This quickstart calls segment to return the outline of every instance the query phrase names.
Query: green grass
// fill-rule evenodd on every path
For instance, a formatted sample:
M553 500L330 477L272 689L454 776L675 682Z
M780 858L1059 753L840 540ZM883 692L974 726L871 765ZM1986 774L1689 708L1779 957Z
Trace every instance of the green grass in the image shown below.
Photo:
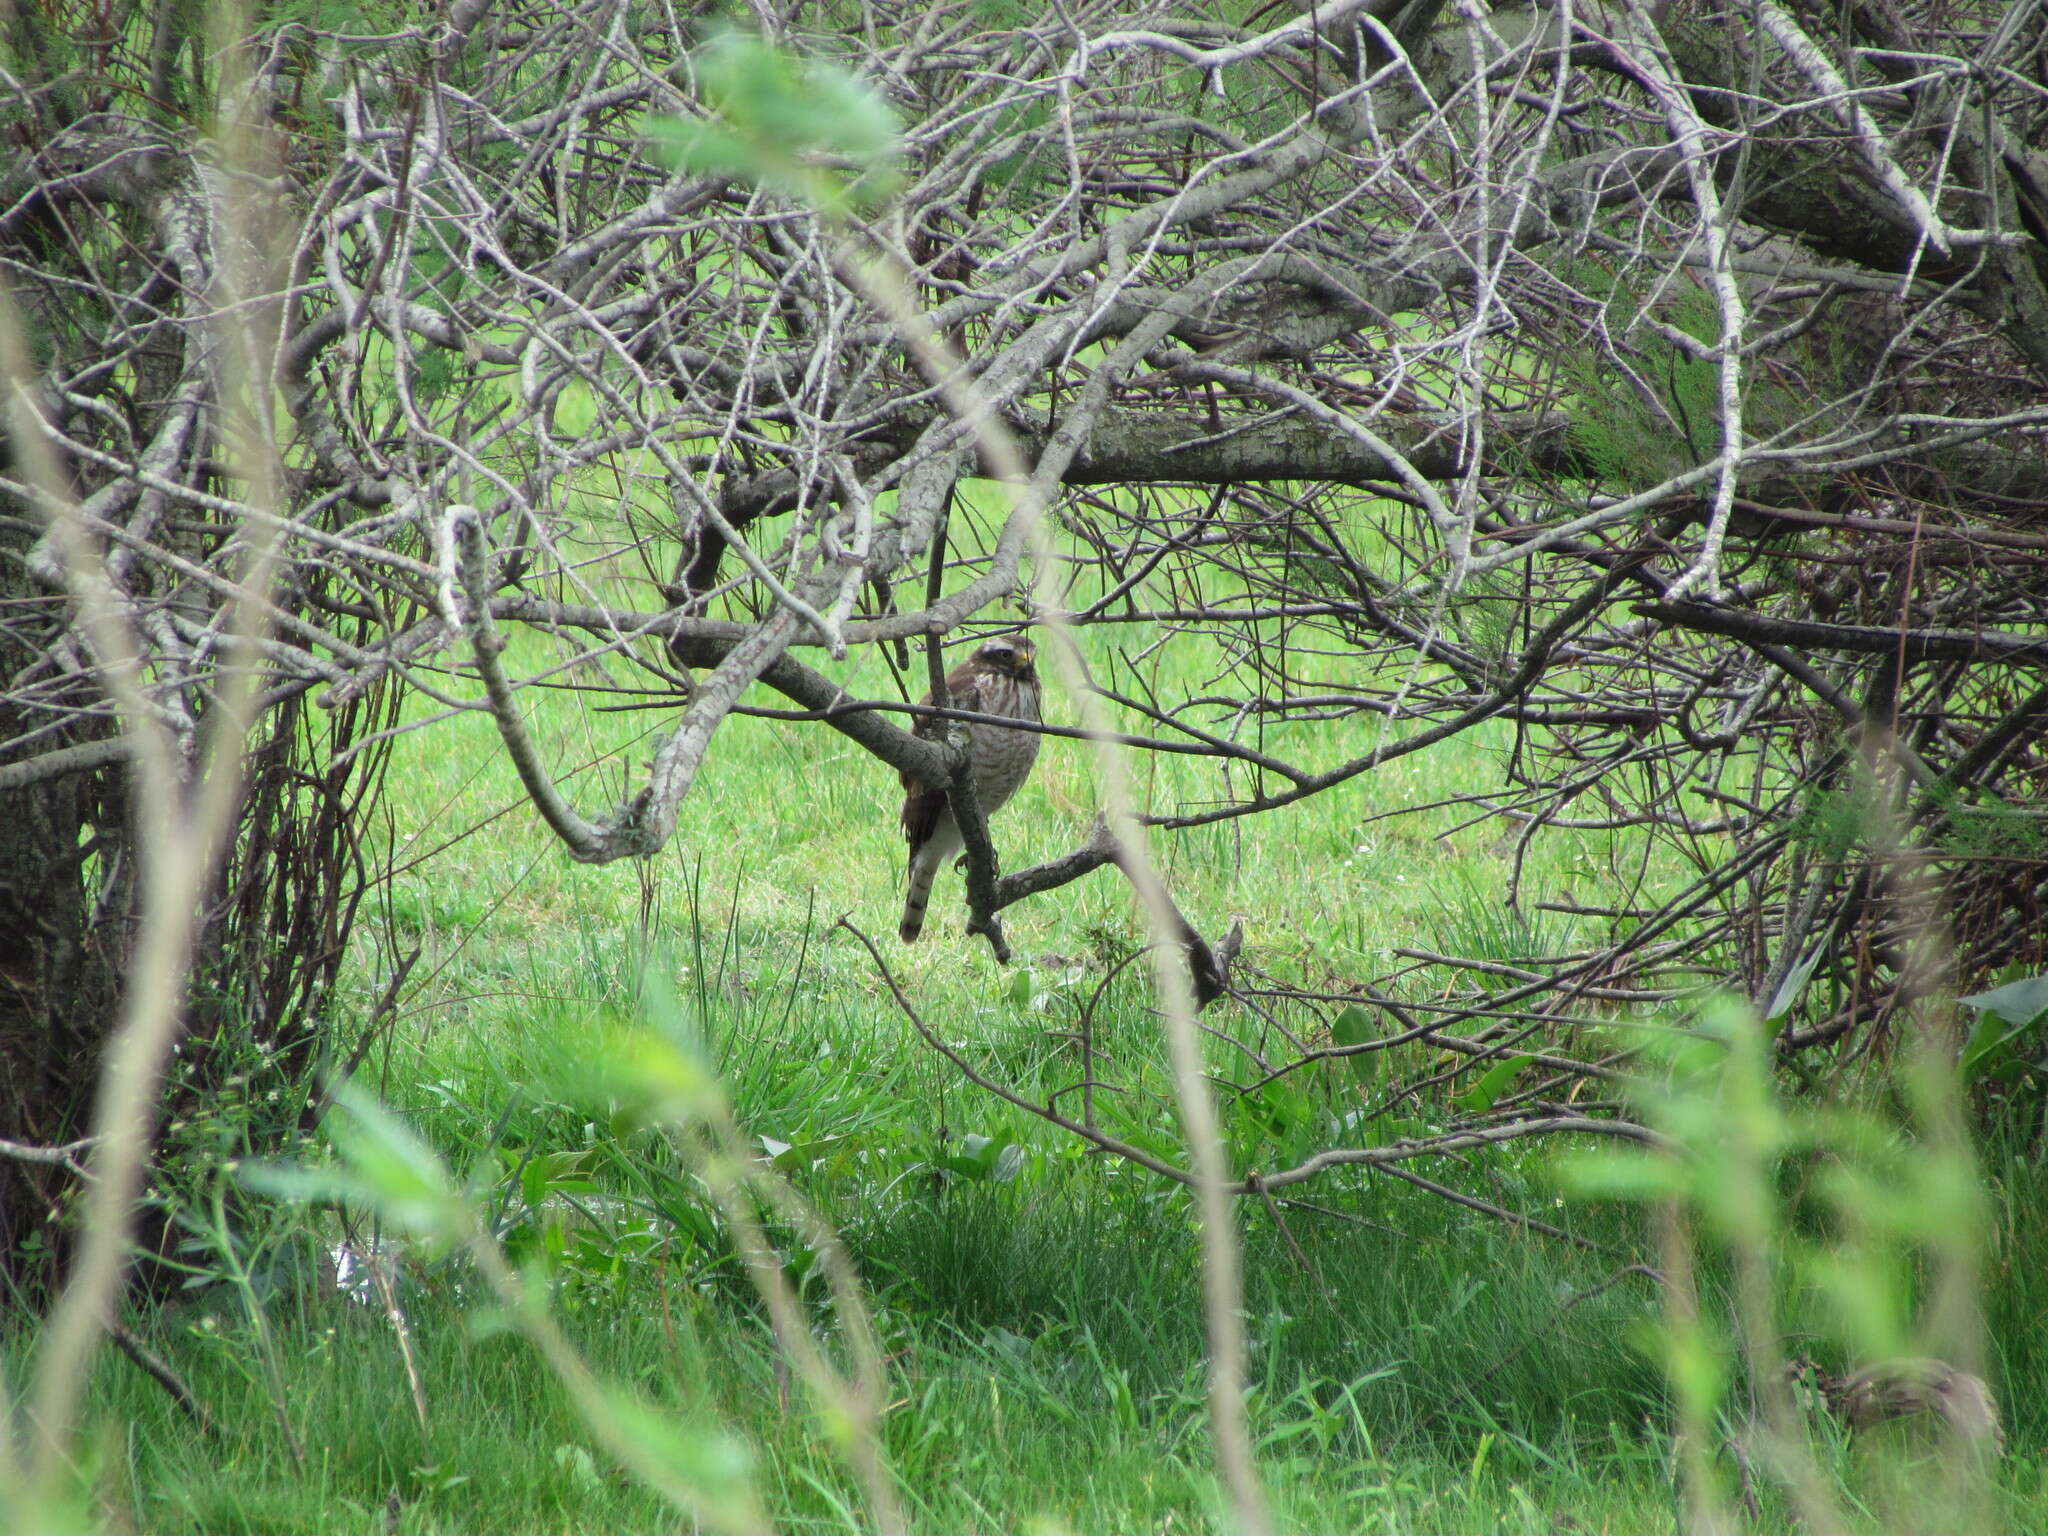
M402 739L393 769L392 881L350 978L350 1005L365 1013L384 987L384 956L421 949L414 987L361 1078L452 1161L600 1375L643 1392L678 1422L743 1443L778 1530L862 1530L861 1500L842 1458L779 1371L761 1311L696 1172L659 1133L616 1126L575 1080L650 986L674 995L749 1133L791 1145L789 1175L840 1232L861 1272L889 1355L886 1459L919 1532L1224 1530L1204 1423L1198 1256L1188 1197L1147 1173L1094 1157L1037 1121L978 1093L922 1047L839 916L875 935L923 1017L1028 1091L1072 1082L1074 1016L1143 929L1114 871L1005 913L1029 986L960 934L959 878L944 883L923 943L894 943L901 860L894 775L826 729L735 719L719 735L672 847L644 866L589 868L568 861L526 806L487 721L472 716ZM1673 1519L1662 1387L1635 1341L1659 1304L1645 1279L1617 1274L1647 1251L1631 1214L1558 1202L1540 1152L1510 1147L1425 1170L1484 1198L1542 1214L1599 1245L1595 1252L1497 1226L1384 1176L1340 1170L1296 1193L1316 1208L1241 1205L1251 1433L1282 1529L1303 1532L1669 1532ZM528 1345L506 1329L461 1261L414 1250L401 1285L427 1412L419 1423L397 1335L380 1313L315 1278L334 1215L271 1209L235 1238L256 1268L301 1461L291 1454L243 1304L227 1286L197 1286L148 1329L223 1427L203 1441L125 1360L99 1362L89 1482L115 1525L146 1531L357 1533L376 1528L394 1491L403 1533L692 1530L607 1458ZM1507 957L1574 941L1568 918L1508 919L1497 902L1513 839L1449 810L1373 818L1497 783L1503 739L1479 731L1278 815L1160 839L1161 862L1183 908L1209 932L1244 917L1249 966L1320 985L1380 973L1401 944ZM2006 1527L2038 1530L2048 1493L2031 1450L2048 1440L2038 1320L2048 1266L2038 1165L2011 1155L1998 1166L1999 1229L1987 1301L2015 1456L2001 1476ZM1178 1136L1151 997L1136 966L1108 987L1095 1016L1111 1123L1172 1153ZM574 694L530 693L534 724L587 815L619 799L663 715L588 713ZM1032 781L994 825L1007 868L1063 853L1084 838L1095 800L1085 747L1051 740ZM1285 1104L1223 1103L1238 1167L1332 1141L1350 1080L1335 1070L1303 1078ZM1606 833L1540 839L1524 877L1524 897L1594 896L1621 845ZM1138 764L1142 799L1156 811L1215 798L1214 768L1174 756ZM1011 1178L978 1182L936 1171L976 1135L1015 1143ZM822 1338L834 1337L818 1270L793 1232L770 1228ZM1151 666L1163 694L1195 685L1206 658L1197 647ZM1371 740L1369 722L1332 728L1331 757ZM541 642L523 637L513 658L537 665Z
M1195 1250L1185 1197L1099 1161L1049 1151L1008 1183L938 1182L874 1104L902 1089L876 1039L826 1030L855 1087L841 1089L855 1146L799 1176L826 1205L863 1268L891 1366L884 1444L918 1531L1020 1530L1037 1516L1074 1531L1219 1529L1203 1419ZM1662 1533L1671 1525L1661 1391L1628 1337L1655 1312L1653 1288L1634 1276L1609 1285L1614 1262L1470 1223L1412 1188L1371 1183L1318 1193L1351 1220L1291 1211L1284 1237L1268 1211L1244 1209L1251 1425L1275 1505L1287 1530L1407 1533L1573 1530ZM424 1384L426 1427L415 1416L398 1340L379 1310L301 1280L316 1233L288 1224L268 1308L286 1383L281 1397L306 1457L290 1456L240 1302L224 1287L201 1288L162 1315L152 1333L223 1426L205 1441L125 1361L103 1359L94 1388L93 1480L121 1522L142 1531L357 1533L399 1493L402 1531L690 1530L602 1455L531 1350L466 1291L462 1265L415 1253L399 1286ZM550 1263L555 1310L592 1364L686 1425L720 1426L752 1447L762 1492L783 1530L856 1530L859 1498L833 1447L782 1384L760 1312L717 1252L673 1237L637 1246L649 1224L600 1206ZM2038 1312L2048 1253L2030 1217L2045 1192L2038 1168L2015 1162L2000 1171L1992 1319L2015 1454L2004 1472L2004 1530L2034 1530L2044 1503ZM477 1063L456 1061L443 1079L475 1090L468 1099L424 1082L415 1118L457 1144L485 1141L466 1116L495 1109L507 1145L598 1148L585 1170L613 1189L604 1158L620 1156L665 1200L687 1199L689 1177L650 1132L618 1141L529 1086L507 1117ZM767 1118L808 1101L813 1079L775 1069L789 1037L771 1037L732 1078L737 1102ZM503 1085L548 1081L545 1020L531 1059L503 1058ZM515 1248L543 1221L506 1182L501 1210ZM1627 1243L1619 1216L1565 1213L1589 1237Z
M182 1367L230 1427L201 1451L149 1387L110 1362L96 1402L130 1432L99 1444L102 1486L138 1529L359 1533L397 1490L406 1531L689 1529L595 1453L556 1386L515 1339L484 1335L446 1303L418 1301L411 1314L428 1395L428 1429L421 1431L390 1334L372 1312L339 1304L285 1337L293 1348L291 1405L308 1447L303 1466L284 1453L268 1402L236 1357L249 1341L193 1322L175 1346ZM1201 1426L1201 1386L1193 1369L1135 1371L1096 1333L1076 1323L1016 1319L1022 1326L913 1317L885 1296L882 1318L895 1363L884 1440L920 1531L1019 1530L1035 1515L1077 1531L1210 1528L1217 1500ZM1654 1446L1625 1439L1590 1449L1571 1439L1532 1455L1508 1437L1469 1432L1461 1452L1379 1446L1374 1373L1361 1370L1355 1384L1289 1376L1260 1383L1252 1407L1275 1502L1301 1530L1547 1531L1554 1512L1620 1531L1660 1529L1661 1459ZM600 1370L637 1384L679 1419L717 1414L757 1446L763 1487L785 1530L859 1528L839 1512L859 1504L841 1463L802 1415L781 1413L771 1347L748 1317L678 1299L666 1313L574 1320L571 1331ZM1156 1347L1183 1342L1140 1321L1107 1332L1152 1332Z

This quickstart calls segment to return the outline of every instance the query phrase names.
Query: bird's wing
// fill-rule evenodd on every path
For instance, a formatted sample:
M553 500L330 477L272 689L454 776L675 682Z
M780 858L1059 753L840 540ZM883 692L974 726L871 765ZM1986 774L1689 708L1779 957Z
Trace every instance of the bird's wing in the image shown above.
M900 815L902 827L913 852L931 836L948 804L947 791L930 789L906 776L906 796Z
M946 789L930 787L906 772L898 772L906 794L900 820L912 851L929 838L949 805ZM982 710L978 675L969 667L963 666L947 678L948 707L977 712ZM919 716L913 721L912 734L924 739L940 739L948 722L933 716ZM928 692L920 702L929 706L933 700Z

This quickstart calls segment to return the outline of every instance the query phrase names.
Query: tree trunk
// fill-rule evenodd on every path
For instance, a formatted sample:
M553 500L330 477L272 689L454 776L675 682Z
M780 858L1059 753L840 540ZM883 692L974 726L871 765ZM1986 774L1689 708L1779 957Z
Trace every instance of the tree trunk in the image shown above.
M122 812L125 764L115 761L0 792L0 1138L37 1147L62 1145L85 1135L102 1047L115 1018L135 892ZM60 1165L0 1156L0 1278L26 1280L48 1220L68 1189L73 1176ZM14 620L0 626L0 675L15 678L48 653L36 638L55 631L37 618L61 619L62 600L41 591L19 564L24 540L10 533L0 570L0 596ZM15 742L46 723L34 710L0 700L0 742Z

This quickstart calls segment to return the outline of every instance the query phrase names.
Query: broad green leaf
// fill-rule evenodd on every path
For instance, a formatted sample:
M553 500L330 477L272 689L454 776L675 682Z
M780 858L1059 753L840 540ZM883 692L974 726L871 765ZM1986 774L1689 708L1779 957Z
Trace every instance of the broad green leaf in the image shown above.
M1836 1326L1856 1344L1856 1354L1867 1359L1897 1356L1909 1348L1912 1282L1911 1266L1901 1250L1858 1248L1820 1249L1808 1256L1802 1270L1809 1283L1831 1300L1830 1312Z
M336 1103L345 1113L331 1121L331 1135L353 1185L348 1194L373 1206L387 1221L412 1233L455 1241L463 1226L463 1205L452 1173L436 1152L368 1094L351 1084L337 1092Z
M1372 1016L1359 1004L1349 1003L1330 1022L1331 1035L1335 1044L1346 1047L1362 1045L1376 1038ZM1361 1052L1346 1058L1355 1078L1362 1083L1375 1082L1380 1074L1383 1052Z
M1145 1126L1126 1125L1114 1128L1112 1132L1117 1138L1135 1149L1170 1165L1180 1165L1184 1149L1177 1139Z
M625 1388L607 1388L601 1410L628 1445L636 1472L714 1530L756 1532L769 1528L753 1486L755 1456L750 1447L720 1426L691 1424L678 1410L659 1410Z
M1490 1109L1506 1091L1519 1073L1534 1062L1534 1057L1527 1055L1517 1055L1497 1062L1484 1073L1471 1088L1453 1097L1452 1104L1470 1113L1482 1113Z
M1569 1155L1560 1159L1554 1172L1560 1186L1577 1197L1646 1202L1667 1198L1680 1192L1686 1182L1682 1168L1672 1159L1646 1150L1622 1150Z
M1029 967L1020 967L1014 973L1006 988L1006 995L1012 1006L1020 1010L1029 1008L1033 999L1033 977Z
M934 1165L971 1181L1007 1182L1015 1178L1024 1164L1024 1150L1009 1136L990 1137L971 1133L962 1137L958 1153L941 1155L933 1159Z
M2008 1043L2025 1029L2025 1025L2011 1025L1998 1013L1988 1008L1982 1010L1961 1051L1958 1063L1958 1073L1965 1084L1973 1084L1993 1074Z
M650 1125L683 1123L722 1114L723 1096L715 1076L695 1052L654 1031L637 1027L622 1027L606 1031L600 1049L566 1066L564 1088L576 1096L612 1101L614 1129L622 1134Z
M463 1224L463 1203L450 1167L394 1115L350 1082L335 1097L341 1112L329 1121L341 1167L320 1167L255 1158L240 1164L235 1174L247 1187L283 1200L346 1200L369 1206L395 1227L423 1235L456 1239Z
M527 1159L520 1173L521 1194L529 1208L539 1209L549 1193L589 1194L597 1192L598 1186L587 1176L592 1154L586 1150L564 1150L551 1153L535 1154Z
M1959 1055L1958 1070L1965 1085L1996 1075L2007 1075L2017 1065L2007 1047L2048 1009L2048 976L2038 976L2014 981L1988 991L1959 999L1959 1005L1976 1010L1979 1016Z
M1729 1384L1729 1354L1706 1328L1669 1326L1660 1330L1664 1345L1664 1361L1667 1375L1681 1403L1681 1419L1702 1428L1710 1424Z
M1349 1003L1332 1019L1330 1027L1333 1040L1340 1046L1362 1045L1374 1037L1371 1017L1364 1008L1356 1003Z
M2016 1028L2025 1027L2048 1010L2048 975L2041 975L2012 982L1985 992L1960 998L1959 1005L1995 1015Z
M1244 1102L1259 1124L1273 1135L1284 1136L1315 1117L1317 1110L1315 1103L1283 1077L1267 1083L1245 1098Z
M343 1168L312 1166L281 1159L251 1159L239 1160L234 1170L239 1182L256 1193L287 1202L338 1201L367 1201L368 1189ZM211 1275L199 1277L198 1284L211 1283Z
M875 88L838 65L798 57L736 31L717 38L692 57L702 99L715 116L709 120L647 117L642 129L678 170L756 181L798 197L829 214L888 195L899 179L891 164L901 136L895 114Z
M1764 1014L1766 1025L1777 1025L1787 1017L1802 995L1825 952L1824 946L1817 946L1812 953L1794 965L1783 978Z

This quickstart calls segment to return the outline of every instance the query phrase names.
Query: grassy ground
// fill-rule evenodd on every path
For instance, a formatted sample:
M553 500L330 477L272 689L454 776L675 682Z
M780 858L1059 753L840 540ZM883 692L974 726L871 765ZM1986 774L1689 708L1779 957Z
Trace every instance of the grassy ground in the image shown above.
M598 1372L742 1449L779 1530L863 1529L856 1485L779 1359L699 1178L654 1132L619 1131L571 1085L648 984L674 991L750 1133L793 1148L781 1161L842 1235L862 1271L889 1355L888 1463L920 1532L1174 1532L1222 1528L1204 1427L1196 1241L1185 1196L1145 1174L1098 1160L957 1080L920 1048L859 947L830 929L841 913L878 938L919 1010L953 1040L1028 1082L1073 1075L1061 1029L1141 928L1112 873L1007 913L1028 986L959 934L958 881L943 887L925 941L907 951L893 941L901 861L893 775L824 729L737 720L720 736L674 847L645 867L588 869L567 861L526 807L484 721L464 718L400 742L388 839L399 871L373 924L390 953L421 948L417 986L362 1077L454 1162ZM1661 1387L1634 1340L1659 1307L1631 1215L1560 1202L1536 1153L1504 1151L1431 1173L1554 1219L1599 1246L1588 1250L1498 1227L1382 1176L1335 1172L1308 1192L1317 1209L1243 1208L1252 1431L1282 1528L1307 1532L1666 1532L1674 1525ZM276 1210L236 1238L265 1327L232 1283L198 1284L151 1334L219 1420L203 1439L123 1360L101 1362L92 1479L118 1523L140 1530L281 1533L693 1530L598 1450L558 1384L450 1258L414 1251L398 1285L419 1387L383 1306L344 1294L319 1273L333 1214ZM1205 830L1162 845L1168 877L1188 914L1212 932L1243 915L1252 965L1287 976L1355 977L1378 970L1395 944L1457 938L1493 922L1506 849L1485 824L1445 837L1453 812L1374 818L1493 782L1500 770L1487 740L1470 738L1373 774L1288 816ZM2005 1170L1990 1305L2009 1420L2022 1453L2048 1439L2039 1390L2048 1373L2033 1323L2047 1266L2038 1178L2018 1159ZM587 813L614 800L657 715L595 714L559 694L536 699L535 721ZM1052 741L1031 784L996 824L1008 868L1066 851L1084 836L1094 801L1084 748ZM1157 1028L1135 970L1109 991L1098 1025L1133 1120L1172 1136ZM1591 898L1606 875L1605 840L1547 844L1527 878L1535 895ZM1167 757L1140 766L1146 804L1164 810L1216 794L1202 763ZM2048 1503L2037 1459L2008 1462L1996 1524L2027 1531ZM975 1135L1015 1141L1001 1179L940 1175ZM788 1269L830 1335L815 1265L786 1231ZM366 1010L384 980L366 957L353 997ZM1240 1166L1258 1142L1238 1120Z

